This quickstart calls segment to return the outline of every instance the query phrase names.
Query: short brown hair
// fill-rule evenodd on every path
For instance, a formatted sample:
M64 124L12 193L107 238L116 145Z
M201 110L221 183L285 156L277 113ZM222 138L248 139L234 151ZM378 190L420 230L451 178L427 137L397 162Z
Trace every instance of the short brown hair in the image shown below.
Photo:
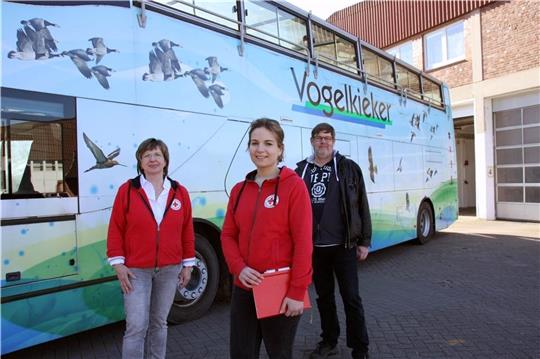
M153 138L148 138L141 143L138 148L136 152L137 166L137 170L138 174L144 174L141 165L142 157L145 152L158 148L160 149L164 157L165 162L164 173L164 177L166 177L168 173L169 159L169 153L167 145L163 141L159 139Z
M263 127L269 131L274 134L277 142L278 148L282 149L282 153L278 158L278 162L283 161L284 157L284 132L278 121L272 119L266 118L260 118L252 122L251 121L249 132L248 148L251 141L251 136L253 131L258 128Z
M311 137L312 139L321 132L329 132L331 135L332 139L335 139L335 131L333 127L330 124L326 123L320 123L316 125L311 132Z

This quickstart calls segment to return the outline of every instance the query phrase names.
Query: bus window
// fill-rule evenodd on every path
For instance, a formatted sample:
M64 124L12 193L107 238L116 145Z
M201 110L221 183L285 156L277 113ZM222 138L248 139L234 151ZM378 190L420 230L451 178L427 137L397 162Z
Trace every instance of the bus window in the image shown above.
M208 20L225 26L233 29L238 30L236 7L236 0L222 0L218 1L206 0L188 0L193 6L191 6L182 2L173 0L154 0L154 1L182 11ZM214 13L220 16L216 16L210 13ZM195 6L203 9L196 9Z
M337 59L339 67L351 72L357 73L356 57L355 44L347 40L336 35L336 39Z
M320 60L331 64L336 65L336 49L335 44L334 33L315 23L312 23L313 39L314 48L315 56L318 56Z
M396 73L397 83L400 87L408 90L412 90L411 94L416 97L420 97L421 93L419 75L401 65L396 63Z
M374 80L384 85L393 87L394 81L392 65L392 62L382 57L374 52L362 47L362 57L363 61L364 69L369 77Z
M277 24L277 7L263 1L255 1L251 0L245 2L246 15L245 20L248 27L247 32L249 34L273 43L278 44L278 40L279 36Z
M436 105L441 106L443 105L442 100L441 93L441 89L439 85L433 81L425 77L422 78L423 86L423 91L424 99L435 102Z
M297 51L307 54L307 42L303 41L307 39L307 29L305 20L299 18L280 9L278 9L278 28L280 40L280 45L288 48Z
M263 1L255 1L251 0L245 2L246 12L246 25L248 26L247 33L265 40L302 53L307 53L307 43L304 41L307 37L307 31L306 24L304 20L280 9L273 5Z
M56 96L17 90L11 90L2 88L2 143L1 184L2 198L38 198L54 196L77 196L77 190L76 137L74 100L63 96Z

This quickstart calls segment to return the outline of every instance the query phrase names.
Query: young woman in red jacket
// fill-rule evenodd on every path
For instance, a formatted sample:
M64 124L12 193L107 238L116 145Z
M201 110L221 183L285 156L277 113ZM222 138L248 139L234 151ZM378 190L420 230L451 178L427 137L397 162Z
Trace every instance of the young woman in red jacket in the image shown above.
M231 306L230 347L230 357L237 359L258 358L261 341L264 340L265 347L270 358L291 358L294 339L303 308L303 300L312 275L311 263L312 249L312 220L310 200L305 184L295 172L286 167L278 168L278 163L282 161L284 149L284 132L277 121L263 118L252 122L249 131L248 151L257 169L247 174L245 180L235 185L231 192L221 238L223 251L230 271L234 277L234 285ZM290 267L290 279L289 286L281 307L281 315L257 320L252 288L261 283L264 271Z
M183 287L189 282L192 268L195 262L194 236L190 198L186 189L177 182L167 177L169 154L167 147L161 140L150 138L141 143L136 153L137 165L139 176L128 181L119 188L113 207L108 231L107 252L109 263L114 267L124 295L124 305L126 316L126 329L123 340L122 358L145 358L145 350L149 358L165 358L167 333L167 317L174 299L177 286Z

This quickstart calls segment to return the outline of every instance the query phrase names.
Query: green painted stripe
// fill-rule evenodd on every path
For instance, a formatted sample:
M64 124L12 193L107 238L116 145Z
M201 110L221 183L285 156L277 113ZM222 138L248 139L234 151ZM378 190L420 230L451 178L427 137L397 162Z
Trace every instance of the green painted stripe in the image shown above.
M338 109L334 108L334 113L340 114L348 117L353 118L363 119L371 122L383 124L388 125L392 125L392 121L390 120L382 120L375 118L357 114L355 113L344 111L339 111ZM323 110L327 110L327 112L332 111L331 107L326 105L320 104L318 106L314 106L311 102L307 101L304 104L306 108L308 108L317 109L323 111Z

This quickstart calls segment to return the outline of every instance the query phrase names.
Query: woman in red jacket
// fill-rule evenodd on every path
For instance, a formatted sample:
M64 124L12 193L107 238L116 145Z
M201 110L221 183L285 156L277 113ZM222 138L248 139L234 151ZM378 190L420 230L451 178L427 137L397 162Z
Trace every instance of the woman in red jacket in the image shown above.
M122 358L145 358L145 350L150 358L165 358L167 333L167 317L174 299L177 286L183 287L189 282L192 268L195 262L194 237L190 199L187 190L177 182L167 177L169 158L167 146L160 140L150 138L141 143L136 153L138 177L127 181L119 188L113 207L108 231L107 250L108 261L114 267L124 295L124 305L126 316L126 329L123 340Z
M307 288L311 281L312 229L312 220L310 200L305 184L295 172L286 167L278 168L278 163L282 161L284 149L284 132L277 121L263 118L252 122L249 131L248 149L252 161L257 169L248 173L245 180L235 185L231 193L221 237L223 251L230 271L234 277L234 286L231 304L230 355L233 359L258 358L261 341L264 340L265 347L270 358L291 358L293 343L300 317L303 311L303 301ZM252 288L261 283L264 271L290 267L290 280L287 292L281 306L281 315L257 320Z

